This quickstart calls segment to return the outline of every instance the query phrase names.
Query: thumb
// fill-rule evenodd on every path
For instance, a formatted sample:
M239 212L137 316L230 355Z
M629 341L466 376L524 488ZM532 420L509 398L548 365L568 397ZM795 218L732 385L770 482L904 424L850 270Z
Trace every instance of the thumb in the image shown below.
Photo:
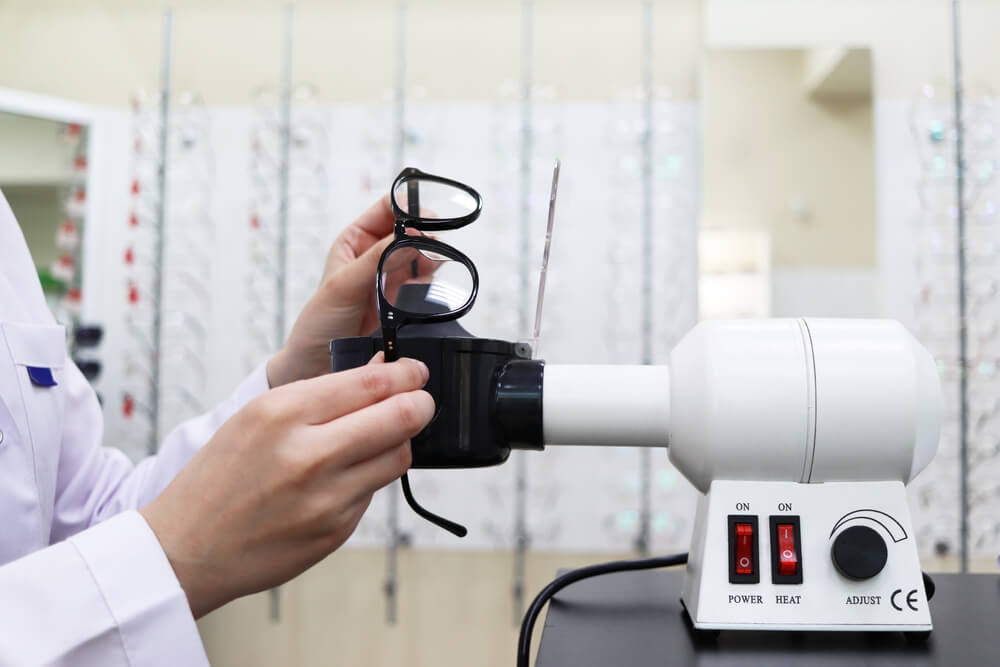
M385 249L393 240L391 234L371 246L359 257L344 265L331 276L330 285L335 292L331 295L339 301L352 303L364 298L373 289L380 256Z

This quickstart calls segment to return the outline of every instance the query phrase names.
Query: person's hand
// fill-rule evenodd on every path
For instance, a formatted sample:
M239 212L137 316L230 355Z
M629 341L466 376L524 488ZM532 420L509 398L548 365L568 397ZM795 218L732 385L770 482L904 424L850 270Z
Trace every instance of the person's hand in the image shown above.
M434 401L422 388L429 377L426 365L404 358L395 363L371 363L363 367L290 384L260 396L234 415L152 503L140 510L160 542L197 618L239 596L264 590L288 581L339 547L352 533L375 492L404 473L412 462L409 439L421 431L434 415Z
M330 372L329 343L330 339L367 335L373 332L379 324L375 286L377 269L380 256L393 237L394 216L391 208L390 197L386 194L338 236L329 250L320 286L300 313L283 348L267 364L267 379L272 388L297 380L309 378ZM419 255L416 279L424 278L434 272L434 263Z

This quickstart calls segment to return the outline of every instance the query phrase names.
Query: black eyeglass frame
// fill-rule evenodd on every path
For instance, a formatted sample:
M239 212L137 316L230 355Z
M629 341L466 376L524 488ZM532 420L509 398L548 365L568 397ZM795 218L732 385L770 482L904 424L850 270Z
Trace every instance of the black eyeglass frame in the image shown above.
M471 309L478 295L479 283L478 271L470 258L453 246L429 237L406 235L407 227L422 232L444 231L458 229L478 220L482 207L481 195L470 187L454 180L423 172L413 167L402 170L393 183L390 193L391 208L395 218L394 231L395 239L383 252L379 260L376 277L377 302L382 332L385 361L390 362L399 359L397 336L400 327L418 322L428 324L449 321L460 318ZM472 277L472 289L468 298L462 306L443 313L418 313L395 307L386 297L384 291L385 262L394 252L404 248L410 248L441 256L464 265ZM476 204L475 210L465 215L453 218L425 218L419 215L419 183L428 181L452 187L464 192L473 198ZM421 517L459 537L463 537L468 533L465 527L426 510L414 499L407 474L403 473L400 480L403 493L408 504ZM413 183L413 188L408 187L408 206L412 211L404 211L396 201L396 192L402 185Z
M478 219L482 208L482 197L472 188L457 181L426 173L414 168L406 168L395 179L391 192L391 206L395 219L394 231L395 239L383 252L379 261L376 277L377 298L386 362L398 359L397 334L400 327L413 323L439 323L460 318L470 311L478 295L479 283L478 271L470 258L454 247L435 239L421 236L410 236L405 233L407 228L423 232L454 230L470 224ZM384 293L384 274L385 262L395 252L407 247L444 257L462 264L469 271L472 279L472 289L465 303L459 307L443 313L420 313L398 308L391 303ZM466 193L476 201L475 210L463 216L443 219L425 218L405 211L396 203L395 193L403 183L429 181L453 187Z
M393 182L390 192L391 207L398 226L401 222L405 226L428 232L454 230L470 224L479 218L482 208L482 198L476 190L458 181L424 172L416 168L408 167L402 170ZM419 205L416 206L416 211L407 211L400 207L396 200L396 193L401 185L406 184L412 181L427 181L449 186L465 192L476 201L476 209L467 214L453 218L424 218L419 215Z

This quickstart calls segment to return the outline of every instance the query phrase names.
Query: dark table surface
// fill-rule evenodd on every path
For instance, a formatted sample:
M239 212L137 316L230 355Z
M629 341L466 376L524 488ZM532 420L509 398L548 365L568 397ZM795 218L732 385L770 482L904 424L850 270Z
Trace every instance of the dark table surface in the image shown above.
M616 573L578 582L561 591L550 604L535 667L647 667L671 665L733 666L738 665L868 665L933 665L960 667L967 665L1000 665L1000 574L933 574L936 592L930 604L934 630L925 644L908 643L902 633L743 631L723 631L714 641L694 636L682 614L680 599L684 572L663 570Z

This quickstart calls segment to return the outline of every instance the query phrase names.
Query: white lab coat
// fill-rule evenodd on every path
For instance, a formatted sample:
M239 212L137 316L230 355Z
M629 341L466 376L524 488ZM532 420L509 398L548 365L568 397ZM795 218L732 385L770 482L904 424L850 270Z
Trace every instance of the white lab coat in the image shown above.
M49 313L25 240L4 197L0 195L0 498L0 665L195 666L208 664L187 600L154 534L137 510L152 500L226 419L255 396L268 389L263 364L212 412L182 424L167 436L158 454L134 466L120 450L102 447L103 421L96 397L85 378L66 355L64 331ZM58 386L36 386L28 376L27 366L50 368Z

